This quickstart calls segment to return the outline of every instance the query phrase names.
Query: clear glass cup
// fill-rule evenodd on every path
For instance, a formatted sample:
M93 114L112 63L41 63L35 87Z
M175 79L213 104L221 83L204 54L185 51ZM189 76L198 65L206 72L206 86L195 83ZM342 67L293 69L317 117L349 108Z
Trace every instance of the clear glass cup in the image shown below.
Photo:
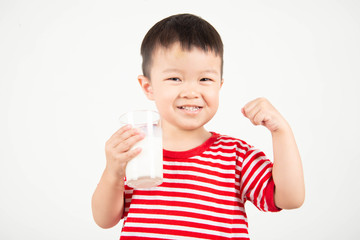
M140 154L128 162L126 169L126 184L132 188L151 188L160 185L163 181L163 157L162 134L160 123L160 116L156 111L146 110L139 110L125 113L119 119L121 124L125 125L129 124L145 133L145 138L133 146L133 148L139 147L143 148Z

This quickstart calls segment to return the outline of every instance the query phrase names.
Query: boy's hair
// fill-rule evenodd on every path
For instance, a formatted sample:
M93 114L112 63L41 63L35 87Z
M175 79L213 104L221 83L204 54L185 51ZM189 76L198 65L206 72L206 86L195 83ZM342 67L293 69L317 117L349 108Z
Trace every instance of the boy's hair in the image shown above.
M142 67L143 75L150 79L150 72L152 61L152 56L155 49L159 46L167 48L171 47L172 44L179 41L181 46L184 50L191 50L192 47L198 47L205 51L212 51L221 58L221 77L223 70L223 44L220 36L213 26L203 19L197 16L190 14L179 14L177 15L170 16L158 22L148 31L143 40L141 47L141 53L143 60Z

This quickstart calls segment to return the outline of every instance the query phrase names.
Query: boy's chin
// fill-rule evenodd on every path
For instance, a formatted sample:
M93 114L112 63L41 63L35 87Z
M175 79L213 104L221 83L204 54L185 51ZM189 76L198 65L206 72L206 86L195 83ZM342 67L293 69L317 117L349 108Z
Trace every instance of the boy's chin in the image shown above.
M192 132L200 131L204 129L205 124L211 120L211 117L207 117L209 118L196 119L176 118L168 119L162 118L164 125L162 126L166 128L170 127L169 130L172 129L176 129L182 131L194 131Z
M186 124L182 124L180 127L179 125L179 129L181 129L185 131L196 131L201 130L205 127L203 126L208 122L203 122L205 123L201 123L195 124L197 123Z

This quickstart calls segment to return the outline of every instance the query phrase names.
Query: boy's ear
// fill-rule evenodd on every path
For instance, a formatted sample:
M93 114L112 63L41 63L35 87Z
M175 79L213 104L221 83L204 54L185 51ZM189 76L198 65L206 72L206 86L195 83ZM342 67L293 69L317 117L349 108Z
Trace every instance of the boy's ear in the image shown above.
M221 88L224 82L224 79L222 77L220 88Z
M153 90L152 85L150 79L146 77L143 75L139 75L138 78L139 83L143 91L149 100L154 100L153 94Z

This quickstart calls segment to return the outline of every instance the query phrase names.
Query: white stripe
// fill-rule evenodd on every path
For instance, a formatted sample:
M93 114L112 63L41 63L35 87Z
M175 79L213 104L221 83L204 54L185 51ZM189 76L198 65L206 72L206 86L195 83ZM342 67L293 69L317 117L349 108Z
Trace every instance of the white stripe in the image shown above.
M209 147L209 150L219 150L217 149L224 150L233 150L234 152L235 155L237 151L241 153L246 154L247 150L240 148L239 148L235 145L230 146L220 145L216 145L218 146L213 146Z
M242 199L244 199L244 196L248 190L250 186L261 170L267 166L270 163L266 162L263 164L256 170L247 183L247 184L244 188L242 195ZM246 173L246 177L245 176L242 180L242 182L244 182L246 178L249 174L252 169L256 163L257 162L253 162ZM251 190L254 191L254 189Z
M230 157L231 158L236 156L236 153L234 152L230 153L226 153L219 151L205 151L201 154L206 154L214 156Z
M235 139L231 139L230 137L230 139L220 138L219 140L215 141L213 145L214 145L218 144L222 142L227 143L232 142L230 143L235 143L236 142Z
M265 181L262 186L257 200L259 204L258 208L259 206L259 210L260 209L266 212L268 211L268 205L266 199L265 197L264 200L265 198L264 205L264 209L261 209L260 206L260 200L263 196L264 197L264 192L266 185L267 187L268 181Z
M247 151L243 149L239 148L236 147L238 146L232 146L216 145L218 146L213 146L209 147L209 151L215 152L211 150L233 150L233 154L235 155L237 151L238 152L241 153L246 154Z
M266 201L264 201L264 211L267 212L268 212L268 205Z
M271 172L271 168L268 168L263 174L260 178L260 181L255 185L254 189L257 189L259 184L260 184L261 180L264 179L265 176L270 172ZM261 191L260 189L259 194L257 199L258 203L262 197L263 193L263 190L266 185L267 185L267 181L265 181L261 187ZM253 191L250 196L251 199L254 199L254 195L255 191Z
M211 174L204 173L195 171L187 170L168 170L164 169L163 172L163 173L172 174L170 175L176 174L180 174L187 175L195 177L201 177L206 178L212 180L214 180L225 183L234 183L234 178L230 177L225 178L225 177L218 176ZM172 179L165 178L164 181L167 181ZM217 187L219 186L215 185L213 185Z
M231 143L235 144L237 143L241 143L241 142L233 138L229 137L228 139L224 138L220 138L219 140L215 141L213 145L216 145L222 143Z
M236 145L227 146L223 145L218 145L214 146L210 146L209 149L220 149L218 148L229 150L234 150L235 152L236 148Z
M179 201L185 203L185 202L199 204L205 206L209 206L221 209L227 210L244 211L244 208L242 208L237 205L233 205L223 204L207 201L202 200L198 199L182 197L166 197L162 195L154 195L150 196L146 195L137 195L132 198L133 199L150 200L154 200L173 201Z
M188 179L164 179L164 182L169 183L180 183L189 184L210 188L216 190L220 190L232 193L234 192L234 188L232 186L228 187L225 187L219 186L215 184L204 182ZM212 178L212 175L202 174L204 173L198 173L190 171L179 171L177 172L184 175L195 176L201 176L210 179ZM217 179L222 182L227 183L234 183L234 179L230 178L228 179L216 177L214 176L213 178ZM164 174L169 172L164 170ZM195 174L190 174L192 173L197 173ZM235 192L237 192L236 189ZM226 180L228 181L223 181Z
M236 165L235 168L240 174L242 171L242 166ZM240 179L240 175L236 173L236 170L235 173L235 177L236 179Z
M178 230L187 231L199 234L211 234L209 235L228 237L228 238L235 237L247 236L247 234L241 233L227 233L211 230L192 227L174 225L168 226L170 225L162 224L144 223L140 223L142 228L146 228L155 229L153 228L160 229L168 229L171 233L171 230ZM127 222L126 225L128 227L139 227L137 223L131 222ZM149 233L150 237L153 234Z
M261 151L257 149L253 149L253 151L248 157L243 160L243 166L244 166L250 161L251 161L254 155L260 152ZM256 160L255 158L254 160Z
M202 237L201 238L201 234L198 229L197 233L196 231L198 237L192 237L182 236L169 234L163 235L165 234L149 233L140 233L124 232L120 235L125 236L144 237L150 237L162 239L173 240L187 240L202 239L206 239ZM240 234L240 233L235 237L244 238L248 238L248 234L244 233Z
M195 159L207 162L210 162L216 164L225 165L229 166L227 165L235 165L235 160L233 161L226 161L218 159L207 158L199 156L195 156L188 159Z
M191 222L205 224L220 227L238 229L242 229L246 228L246 224L236 224L219 222L205 219L201 219L192 217L178 216L167 215L157 214L149 214L131 213L131 217L136 218L151 219L170 220L177 220Z
M266 160L266 158L264 157L260 157L262 158L259 158L255 160L252 162L251 163L247 170L246 171L245 175L243 171L242 181L244 182L248 177L252 170L255 166L256 165L258 164L258 161L255 161L258 160ZM263 169L263 166L268 166L266 165L271 164L267 161L265 161L261 166ZM251 176L253 179L255 175L256 177L256 173L260 170L258 170Z
M131 209L145 209L157 211L156 210L177 211L181 211L186 212L190 214L192 213L203 214L203 215L219 217L229 219L229 220L234 219L235 216L239 219L247 220L242 215L238 215L236 216L232 214L220 213L217 212L200 209L188 207L180 206L157 205L143 204L138 204L132 203L131 205ZM241 212L244 213L244 211ZM130 217L130 216L131 215L127 216Z
M223 195L207 192L191 189L176 188L162 187L158 187L147 190L150 191L158 190L160 191L173 193L172 192L187 194L191 194L198 195L202 196L216 199L220 200L224 200L236 202L240 200L236 197ZM131 199L126 199L127 201L131 201ZM147 191L144 189L142 189L142 191Z
M242 165L242 169L243 167L250 163L250 165L246 171L245 175L244 172L242 171L243 174L242 178L243 183L245 180L251 172L254 167L258 162L262 160L267 160L266 156L262 156L252 160L253 161L250 161L252 157L257 153L255 152L253 152L249 157L245 159ZM270 162L266 161L266 165L269 164L269 163Z
M134 189L128 189L124 190L124 193L127 194L133 194Z
M234 169L229 169L231 170L226 169L222 169L222 168L205 165L197 163L185 162L180 162L176 161L172 162L164 161L164 163L162 164L169 166L179 166L194 167L206 170L218 172L216 173L227 173L232 174L234 173Z
M199 239L203 239L205 238L191 237L181 236L168 234L168 232L165 236L165 234L152 233L148 233L134 232L136 233L130 232L122 232L121 235L122 236L144 237L149 237L162 239L173 240L188 240ZM202 235L200 234L199 234L200 236Z
M231 139L219 139L218 141L214 142L213 146L214 145L215 145L223 143L233 143L234 145L238 144L246 150L248 150L252 147L250 145L246 144L245 144L239 140L233 139L229 138Z

